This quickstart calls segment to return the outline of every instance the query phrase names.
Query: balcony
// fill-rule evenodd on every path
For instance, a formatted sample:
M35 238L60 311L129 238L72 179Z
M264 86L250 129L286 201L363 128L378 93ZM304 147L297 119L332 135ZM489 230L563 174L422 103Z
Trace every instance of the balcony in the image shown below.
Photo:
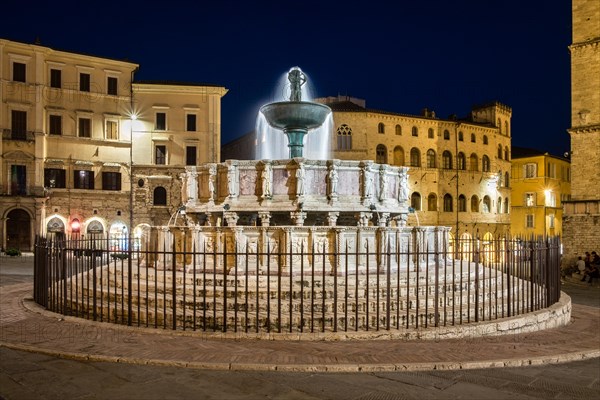
M2 134L2 139L5 140L24 141L31 142L35 141L35 135L33 131L19 131L8 129L3 129Z
M0 185L0 196L28 197L45 197L45 191L43 186L33 186L29 185L15 184L8 183Z

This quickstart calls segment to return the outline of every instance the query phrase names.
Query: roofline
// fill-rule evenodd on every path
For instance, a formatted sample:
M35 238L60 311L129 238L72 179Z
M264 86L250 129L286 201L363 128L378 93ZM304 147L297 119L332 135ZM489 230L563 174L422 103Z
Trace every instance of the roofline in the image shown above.
M124 64L128 64L133 67L138 68L140 64L126 60L125 60L102 56L87 53L71 51L62 49L45 46L40 44L30 43L14 40L4 38L0 38L0 43L12 43L23 46L28 46L38 50L41 50L47 52L63 53L68 54L74 56L82 56L95 58L101 60L116 62Z

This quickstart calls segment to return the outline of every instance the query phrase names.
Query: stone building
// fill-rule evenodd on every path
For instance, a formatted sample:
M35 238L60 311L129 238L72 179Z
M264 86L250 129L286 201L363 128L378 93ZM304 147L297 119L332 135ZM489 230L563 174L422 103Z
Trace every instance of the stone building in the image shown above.
M569 48L571 56L571 126L569 130L571 141L571 168L572 172L571 193L571 201L564 203L564 214L563 231L564 253L563 262L572 263L576 256L581 255L587 251L600 251L600 3L596 1L572 0L572 14L573 24L572 43Z
M58 50L36 44L29 44L0 39L0 66L2 107L0 113L2 136L0 143L0 248L32 249L35 233L107 233L116 238L131 231L132 226L167 222L180 205L180 174L184 166L219 160L220 124L220 99L226 92L225 88L215 85L160 82L132 82L138 65L134 63Z
M377 163L409 167L410 205L413 211L409 216L408 225L452 226L451 238L457 234L462 237L497 238L510 233L510 186L511 108L497 102L475 107L467 118L451 117L447 119L438 118L433 111L424 110L422 115L411 115L370 109L366 108L364 100L340 96L314 100L326 104L333 110L334 130L331 140L332 158L343 160L372 160ZM253 159L256 145L255 133L251 133L223 146L223 158L233 155L244 159Z
M562 236L563 202L570 199L570 163L567 158L548 154L537 150L512 146L511 197L511 234L525 236Z

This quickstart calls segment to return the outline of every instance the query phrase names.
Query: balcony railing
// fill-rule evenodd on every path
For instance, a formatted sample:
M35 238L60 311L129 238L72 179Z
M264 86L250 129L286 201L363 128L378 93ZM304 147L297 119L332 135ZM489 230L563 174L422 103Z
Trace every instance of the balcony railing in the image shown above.
M40 186L18 185L13 185L10 183L0 184L0 196L28 196L41 197L45 195L44 191L44 187Z
M8 129L3 129L2 134L2 140L29 141L35 141L35 135L33 131L19 131Z

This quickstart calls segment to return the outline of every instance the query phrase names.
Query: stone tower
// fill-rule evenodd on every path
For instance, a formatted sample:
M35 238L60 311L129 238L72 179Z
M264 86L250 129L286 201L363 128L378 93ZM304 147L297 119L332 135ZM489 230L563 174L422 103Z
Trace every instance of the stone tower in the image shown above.
M571 263L574 257L588 251L600 251L600 1L572 0L572 16L573 22L572 43L569 48L571 56L571 125L569 131L571 139L571 187L572 199L564 204L564 263Z

